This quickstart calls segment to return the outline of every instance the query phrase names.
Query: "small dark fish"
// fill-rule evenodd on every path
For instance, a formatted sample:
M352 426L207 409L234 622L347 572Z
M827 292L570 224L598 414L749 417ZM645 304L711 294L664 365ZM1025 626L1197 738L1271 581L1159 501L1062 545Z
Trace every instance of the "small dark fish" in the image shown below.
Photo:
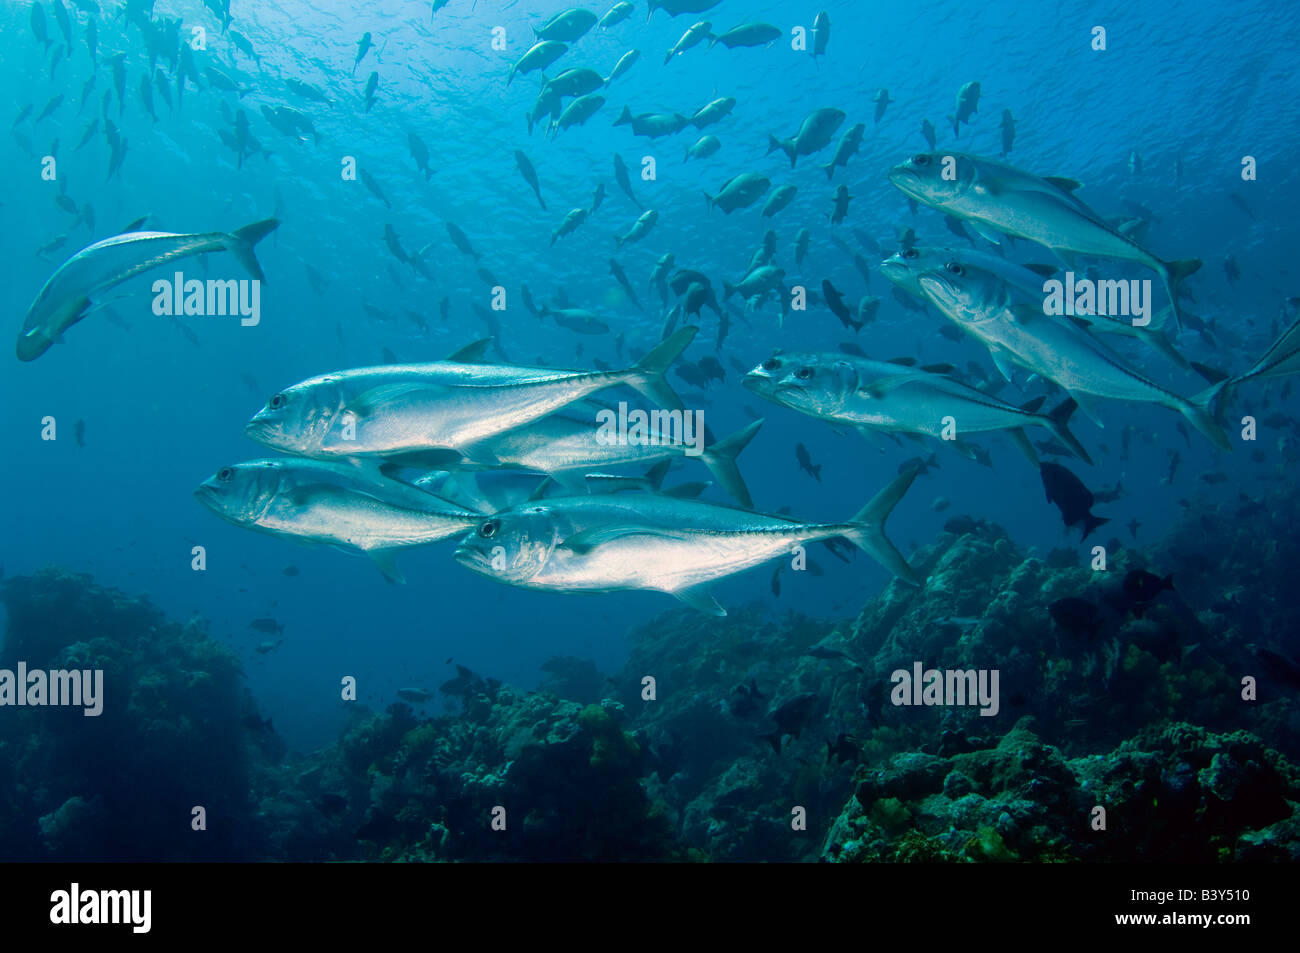
M1096 503L1106 503L1113 502L1121 498L1124 494L1122 481L1118 481L1114 487L1101 488L1093 493L1093 498Z
M1140 523L1136 517L1133 517L1127 525L1132 537L1136 540L1137 531L1140 527Z
M620 188L628 197L638 209L644 210L644 206L639 201L632 192L628 170L626 165L619 154L614 153L614 168L616 181Z
M1228 481L1230 478L1228 474L1222 471L1211 471L1199 473L1199 479L1203 482L1209 484L1220 484Z
M1123 581L1123 591L1130 608L1137 618L1141 618L1152 601L1165 591L1174 591L1172 575L1162 577L1146 571L1136 569L1127 573Z
M1095 604L1084 599L1075 597L1069 597L1052 602L1048 608L1049 613L1057 625L1066 633L1077 638L1093 638L1102 626L1102 618L1098 608Z
M937 469L939 466L938 455L932 452L928 458L916 457L910 458L902 462L898 468L898 472L902 473L911 468L916 468L918 476L923 476L932 469Z
M822 466L813 463L810 453L804 444L798 443L795 449L796 457L799 468L815 479L817 482L821 482L820 474Z
M782 740L787 735L798 738L811 719L819 705L819 698L814 692L804 692L792 696L768 713L768 717L777 725L776 732L759 736L770 743L775 753L779 754Z
M284 626L273 618L265 617L254 619L249 625L250 629L270 635L281 634L284 630Z
M333 817L341 814L347 810L347 801L343 796L333 793L326 793L315 801L315 805L322 814Z
M1048 502L1056 505L1060 511L1066 528L1082 524L1082 539L1086 539L1093 531L1106 523L1108 519L1094 516L1090 511L1095 498L1078 477L1065 467L1051 462L1045 462L1039 467Z
M780 579L780 574L782 567L782 563L778 563L775 568L772 576L770 586L773 596L779 597L781 592Z
M288 565L282 571L282 575L290 577L297 577L300 573L299 568L295 565Z
M1168 473L1165 482L1171 484L1174 480L1177 471L1181 462L1181 455L1176 451L1170 452L1170 464Z
M78 419L75 423L74 429L76 442L78 447L85 447L85 442L84 438L85 432L85 423L83 419Z
M842 763L858 763L861 759L861 746L846 733L840 733L833 744L829 740L826 745L827 750L826 763L836 760Z
M755 682L752 678L748 685L741 683L732 688L726 703L728 711L734 716L740 718L748 718L757 713L760 703L766 700L766 696L758 690Z

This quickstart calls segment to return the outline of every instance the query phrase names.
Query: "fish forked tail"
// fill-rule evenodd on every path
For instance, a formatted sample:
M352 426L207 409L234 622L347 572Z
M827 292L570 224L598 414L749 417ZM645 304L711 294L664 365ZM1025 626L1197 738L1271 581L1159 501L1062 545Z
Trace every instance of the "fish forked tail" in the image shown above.
M1110 521L1109 518L1100 517L1096 516L1089 512L1084 515L1083 520L1084 525L1081 540L1085 540L1094 531Z
M753 501L736 463L736 458L752 439L764 423L764 419L760 418L738 431L704 449L701 455L703 461L720 485L745 508L753 509Z
M1056 438L1064 444L1078 457L1088 464L1093 466L1093 460L1083 446L1068 428L1068 422L1072 414L1079 406L1073 398L1068 398L1046 415L1045 426Z
M849 522L849 529L841 533L896 576L912 586L920 587L923 581L885 535L884 524L890 513L906 492L919 472L919 466L913 466L905 471L884 488L861 510Z
M1182 281L1200 269L1202 261L1198 259L1188 259L1184 260L1160 261L1158 272L1165 286L1177 327L1181 331L1183 327L1182 317L1178 301L1178 290Z
M1223 450L1231 451L1232 447L1226 432L1218 417L1216 406L1221 394L1232 381L1224 380L1210 386L1189 400L1184 398L1176 408L1191 424L1217 447Z
M253 278L259 281L265 281L265 276L256 258L254 248L257 243L277 228L280 223L278 219L269 218L238 229L229 235L229 240L226 249L232 253Z
M693 340L698 332L698 328L692 325L680 328L654 348L635 365L624 373L624 382L660 407L671 410L682 410L684 406L680 398L674 391L664 376L667 370Z
M794 143L790 140L778 140L774 135L768 134L769 144L766 154L770 154L775 151L782 150L790 159L792 169L796 160Z

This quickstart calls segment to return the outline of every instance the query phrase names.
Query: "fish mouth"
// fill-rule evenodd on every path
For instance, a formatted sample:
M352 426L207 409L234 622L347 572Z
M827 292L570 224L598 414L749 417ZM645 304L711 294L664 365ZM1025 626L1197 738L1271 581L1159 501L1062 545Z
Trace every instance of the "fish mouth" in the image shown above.
M454 560L472 571L486 573L490 565L490 561L486 555L475 548L462 545L458 545L453 554Z
M20 361L29 362L34 360L46 352L53 345L53 340L39 329L32 329L23 333L18 337L16 347L16 356Z
M919 173L906 162L895 166L888 172L887 176L891 184L908 194L911 195L920 181Z
M259 413L246 423L244 430L246 436L258 442L268 446L276 446L276 437L277 429L272 421Z

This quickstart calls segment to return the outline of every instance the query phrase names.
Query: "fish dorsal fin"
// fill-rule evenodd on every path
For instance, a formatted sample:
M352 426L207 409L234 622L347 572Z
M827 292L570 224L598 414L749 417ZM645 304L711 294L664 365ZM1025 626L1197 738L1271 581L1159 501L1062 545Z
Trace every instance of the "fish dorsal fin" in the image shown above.
M1082 184L1076 180L1065 177L1055 176L1043 176L1044 180L1055 186L1065 192L1071 193L1082 187Z
M527 498L527 502L536 502L544 499L549 488L555 481L548 475Z
M623 525L625 526L604 526L582 531L566 538L558 544L559 548L569 550L579 555L585 555L598 546L620 539L636 536L667 538L677 538L679 534L655 527Z
M461 363L490 363L486 357L488 348L493 344L494 338L488 337L473 342L457 350L445 359L450 362Z
M918 372L884 376L862 384L858 388L858 392L866 396L880 398L885 396L893 390L905 384L926 377L924 373Z
M675 591L671 594L686 605L700 612L717 617L725 617L727 612L707 589L699 586Z

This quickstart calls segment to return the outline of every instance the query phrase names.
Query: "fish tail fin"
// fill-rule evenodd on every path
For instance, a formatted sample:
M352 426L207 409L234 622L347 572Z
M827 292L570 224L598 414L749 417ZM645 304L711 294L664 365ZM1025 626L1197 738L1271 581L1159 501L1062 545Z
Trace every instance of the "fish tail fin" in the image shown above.
M1165 285L1177 326L1181 330L1183 326L1181 313L1178 302L1178 293L1181 282L1201 268L1202 262L1199 258L1161 262L1159 272Z
M701 455L702 460L719 483L729 494L747 508L753 508L753 501L736 463L736 458L745 448L764 423L764 419L760 418L738 431L704 449Z
M833 161L820 167L826 172L827 180L831 181L833 177L835 166Z
M1068 421L1078 406L1077 402L1072 398L1068 398L1048 413L1047 418L1050 423L1046 427L1056 438L1069 447L1074 454L1088 464L1092 465L1093 461L1084 447L1068 428Z
M896 576L911 585L919 587L923 581L885 535L884 527L887 517L904 495L919 472L919 467L914 466L909 468L884 488L861 510L849 522L849 529L842 534Z
M625 106L622 112L612 125L616 126L632 122L632 115L630 111L630 107Z
M1094 531L1110 521L1109 518L1099 517L1089 513L1084 516L1084 530L1081 539L1085 539Z
M1177 408L1190 423L1220 449L1231 451L1232 446L1215 410L1216 403L1229 381L1225 380L1212 385L1189 400L1183 400Z
M681 354L696 336L698 328L694 326L687 326L677 330L653 349L626 373L626 383L659 406L670 410L683 408L683 404L664 376L668 368Z
M265 277L255 255L255 246L258 242L277 228L280 223L278 219L270 218L243 227L230 234L232 241L227 248L253 277L260 281L264 281Z

